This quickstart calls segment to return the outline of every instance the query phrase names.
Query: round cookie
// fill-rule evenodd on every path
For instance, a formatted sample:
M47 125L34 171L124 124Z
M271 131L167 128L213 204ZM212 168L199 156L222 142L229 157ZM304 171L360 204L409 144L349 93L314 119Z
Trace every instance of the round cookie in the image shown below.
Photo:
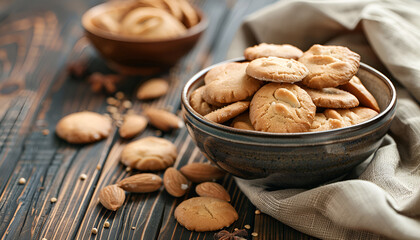
M365 121L374 117L379 113L374 110L369 108L363 107L355 107L357 108L345 109L327 109L323 112L327 118L337 119L343 122L344 122L345 126L349 126L357 124Z
M311 88L303 87L303 88L310 96L315 106L325 108L351 108L359 106L359 101L355 96L348 92L335 88L312 89Z
M319 89L329 87L336 87L346 83L357 73L360 63L360 56L354 52L345 47L339 46L324 46L316 44L314 45L299 58L299 62L303 63L309 69L309 74L303 79L302 83L311 88Z
M286 83L271 83L262 87L254 96L250 105L250 119L254 127L258 131L284 133L305 132L309 130L315 116L316 108L307 92L297 85Z
M203 232L204 231L213 231L221 229L221 228L230 226L232 223L238 219L238 214L234 208L227 202L223 200L217 198L207 197L194 197L184 201L178 205L174 212L174 217L180 224L186 228L191 231Z
M249 112L247 111L243 113L234 118L231 124L231 127L239 129L248 130L255 130L249 118Z
M360 103L365 106L371 108L376 111L380 113L380 109L378 104L376 100L373 96L366 88L362 83L358 77L354 76L353 76L351 80L347 83L338 87L342 89L349 92L355 96L356 96Z
M227 63L223 71L217 70L216 73L207 73L214 77L212 77L210 82L206 83L206 87L203 92L203 99L208 103L217 106L226 105L226 104L244 100L253 95L260 87L264 83L260 81L251 77L246 74L246 69L249 63L239 63L235 62L233 63Z
M281 58L294 59L296 60L303 55L303 52L298 48L294 46L287 44L283 44L281 45L277 44L273 44L261 43L261 44L253 46L254 47L249 47L244 51L244 55L245 59L252 61L252 60L263 57L277 57Z
M235 117L245 111L249 108L250 102L248 101L239 101L216 110L204 116L204 118L217 123L223 123Z
M246 69L246 73L250 76L257 79L265 81L278 82L292 83L302 81L303 78L307 76L308 70L305 65L295 60L291 59L287 59L275 57L265 57L263 58L259 58L251 61Z
M64 117L57 123L56 128L56 134L61 138L65 140L70 143L77 144L82 144L95 142L107 137L108 137L111 131L111 119L98 113L85 111L70 114Z
M124 165L129 166L135 169L147 171L154 171L161 170L165 169L173 164L177 156L177 151L175 145L166 139L149 136L141 139L130 143L126 145L121 154L121 161Z
M327 118L323 113L316 113L314 120L312 123L310 130L311 132L315 132L322 131L330 130L338 128L341 128L346 126L344 122L340 120L331 118Z
M202 97L203 92L206 86L201 86L192 92L190 96L190 104L193 109L203 116L211 112L216 109L216 107L211 105L204 101L204 100Z

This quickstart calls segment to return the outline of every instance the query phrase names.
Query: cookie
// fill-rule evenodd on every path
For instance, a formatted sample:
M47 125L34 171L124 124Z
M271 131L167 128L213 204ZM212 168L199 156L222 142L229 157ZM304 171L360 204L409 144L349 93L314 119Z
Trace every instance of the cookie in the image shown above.
M251 61L258 58L267 57L277 57L281 58L294 59L296 60L303 55L303 52L298 48L294 46L287 44L273 44L261 43L261 44L253 46L254 47L249 47L244 51L244 55L245 59Z
M364 107L355 107L357 108L345 109L327 109L323 112L327 118L337 119L343 122L344 122L345 126L349 126L357 124L363 122L372 118L379 114L379 113L372 109Z
M239 129L248 130L255 130L249 118L249 111L247 111L243 113L234 118L231 124L231 127Z
M206 83L206 87L203 92L203 99L208 103L217 106L225 105L231 103L239 101L244 100L253 95L260 87L263 83L260 81L251 77L246 74L246 69L249 63L229 63L225 64L224 71L217 70L217 74L209 72L210 76L213 76L209 83Z
M256 131L283 133L305 132L309 130L315 116L316 108L307 92L295 84L283 83L271 83L264 86L255 93L250 105L250 119Z
M130 143L126 145L122 151L121 156L121 161L124 165L129 166L135 169L146 171L154 171L161 170L165 169L173 164L177 156L177 150L174 144L169 141L165 139L150 136L141 139Z
M64 117L57 123L56 128L56 134L61 138L65 140L70 143L77 144L82 144L95 142L107 137L108 137L111 131L111 119L100 114L92 112L84 111L70 114Z
M356 96L360 103L365 106L370 108L380 113L380 109L378 104L376 100L373 96L366 88L362 83L358 77L354 76L353 77L348 83L347 83L343 85L339 86L339 88L349 92L355 96Z
M119 129L119 135L123 138L129 139L134 137L140 133L144 131L144 130L147 126L148 122L146 118L142 116L133 114L129 114L124 117L124 121L120 128Z
M275 57L265 57L263 58L259 58L251 61L246 69L246 73L250 76L257 79L265 81L278 82L292 83L302 81L302 79L308 75L308 70L305 65L295 60L291 59L287 59Z
M358 107L359 103L358 99L350 93L340 89L336 88L310 89L312 88L302 87L310 96L312 100L316 107L329 108L349 108Z
M205 88L205 86L201 86L192 92L190 96L190 104L193 109L203 116L211 112L216 109L218 109L216 107L211 105L204 101L204 100L202 97L203 92Z
M141 100L155 99L164 95L168 92L169 88L169 84L168 83L165 79L159 78L155 78L148 80L140 86L137 92L137 98Z
M314 120L312 123L310 130L312 132L324 131L339 128L345 127L346 125L343 121L338 119L328 118L323 114L325 113L316 113Z
M223 123L237 116L248 109L249 107L250 102L248 101L240 101L226 106L222 108L216 110L204 116L204 118L217 123Z
M207 231L214 231L229 226L238 219L238 214L234 208L227 202L223 200L217 198L207 197L195 197L184 201L178 205L174 212L174 216L177 221L183 226L189 230L192 231L202 232Z
M303 63L309 69L309 74L303 79L302 83L311 88L322 89L320 88L335 87L345 84L355 75L358 70L360 62L360 56L345 47L339 46L324 46L316 44L314 45L299 58L299 62Z

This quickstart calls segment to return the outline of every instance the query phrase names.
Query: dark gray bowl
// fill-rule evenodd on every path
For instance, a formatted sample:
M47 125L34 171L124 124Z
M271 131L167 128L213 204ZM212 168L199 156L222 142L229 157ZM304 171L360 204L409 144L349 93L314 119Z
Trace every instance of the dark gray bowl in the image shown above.
M380 145L386 133L395 114L396 100L396 91L390 80L381 73L369 66L362 63L357 75L369 91L373 94L382 110L377 116L365 122L348 127L326 131L318 132L292 133L270 133L236 129L209 121L205 119L191 107L188 100L192 91L203 84L203 77L209 70L219 64L208 67L195 75L186 83L182 93L183 116L190 135L198 147L207 158L221 168L238 177L246 179L259 179L268 186L283 187L305 187L318 185L337 178L347 173L374 153ZM242 61L242 59L234 59L223 62Z

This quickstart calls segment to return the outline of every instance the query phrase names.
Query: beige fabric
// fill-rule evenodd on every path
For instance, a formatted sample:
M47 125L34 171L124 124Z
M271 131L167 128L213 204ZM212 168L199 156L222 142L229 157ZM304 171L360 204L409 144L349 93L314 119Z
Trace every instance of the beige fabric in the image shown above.
M354 171L352 179L328 184L312 189L297 189L269 190L252 181L236 179L239 186L257 208L296 229L313 236L324 239L380 239L384 238L403 239L420 239L420 108L415 99L420 100L420 2L410 1L350 0L344 1L330 0L320 1L310 0L291 1L283 0L248 16L233 41L228 58L242 56L245 47L262 42L273 43L289 43L306 50L314 43L329 43L345 45L360 53L363 61L381 70L393 79L398 88L398 97L397 112L389 133L375 155L359 168Z

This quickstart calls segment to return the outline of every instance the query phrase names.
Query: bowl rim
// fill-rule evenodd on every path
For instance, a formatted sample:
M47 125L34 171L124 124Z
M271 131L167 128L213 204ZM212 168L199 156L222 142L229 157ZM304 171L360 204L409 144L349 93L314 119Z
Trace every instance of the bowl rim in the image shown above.
M257 131L238 129L221 124L208 121L191 107L188 97L188 93L192 86L206 73L213 68L220 65L231 62L242 62L246 61L244 57L230 59L214 64L200 71L190 78L185 85L181 93L181 102L185 110L195 119L209 127L225 132L250 137L284 138L295 138L320 137L340 132L344 133L353 132L366 128L376 123L380 119L381 119L395 108L397 98L396 89L390 80L382 73L370 66L364 63L360 62L360 68L369 72L381 79L388 87L391 93L391 99L387 107L374 117L361 123L346 127L323 131L315 132L284 133L278 133Z
M82 25L85 31L103 38L111 40L118 41L136 43L162 43L176 41L188 38L202 32L207 28L208 24L208 19L202 10L195 6L192 7L197 11L200 18L199 23L190 28L187 28L186 33L178 36L170 38L153 40L153 39L140 39L136 36L122 35L118 34L114 34L95 26L92 22L91 19L106 11L114 6L121 6L121 4L133 4L137 1L127 1L123 2L113 1L102 3L94 6L88 9L82 16Z

